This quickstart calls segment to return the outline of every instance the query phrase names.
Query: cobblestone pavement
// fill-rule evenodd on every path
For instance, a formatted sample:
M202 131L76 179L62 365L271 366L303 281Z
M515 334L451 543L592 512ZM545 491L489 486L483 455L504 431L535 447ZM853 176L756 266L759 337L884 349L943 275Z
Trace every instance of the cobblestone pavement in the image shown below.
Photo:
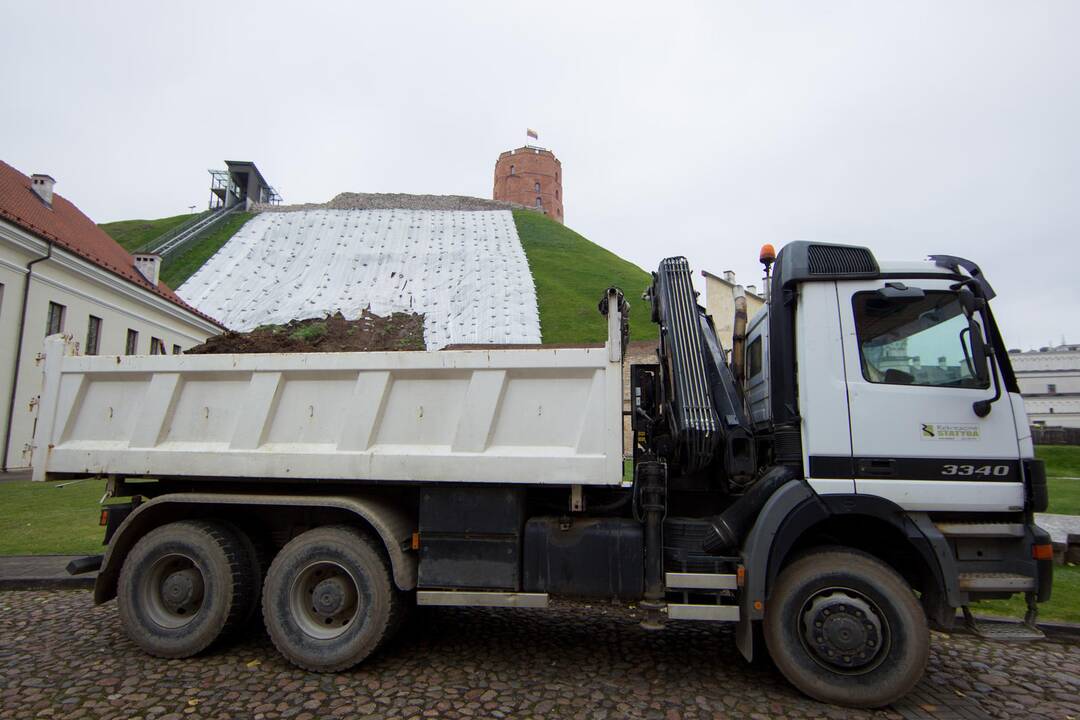
M922 684L899 705L876 712L852 711L816 703L798 694L774 669L747 666L736 652L731 627L672 623L664 633L648 634L638 628L631 611L606 605L558 605L546 611L425 608L417 611L393 643L355 670L332 676L299 671L277 655L261 628L200 658L162 661L142 654L119 630L116 603L93 608L89 592L0 592L0 718L131 718L181 720L186 717L314 720L322 717L459 718L795 718L927 717L950 718L1080 718L1080 645L1048 641L1027 645L991 644L966 636L934 635L930 668Z

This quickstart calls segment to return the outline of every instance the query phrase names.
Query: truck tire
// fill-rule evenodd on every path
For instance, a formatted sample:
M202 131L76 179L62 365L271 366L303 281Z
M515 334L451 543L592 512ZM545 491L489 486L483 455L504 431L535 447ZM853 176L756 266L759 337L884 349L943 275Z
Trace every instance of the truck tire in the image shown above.
M242 626L249 611L255 587L251 560L240 538L227 525L208 521L179 521L156 528L138 541L124 560L118 583L118 607L122 627L129 638L151 655L168 658L185 658L199 653L218 639Z
M820 701L852 707L879 707L896 701L914 687L925 671L929 652L929 634L925 614L912 589L894 570L872 556L853 550L829 549L805 555L783 570L767 601L764 634L771 657L786 678L802 692Z
M268 571L263 591L263 615L269 635L277 648L290 662L304 669L319 672L334 672L352 667L370 655L391 635L401 610L399 596L392 583L387 562L373 541L356 529L348 526L328 526L308 531L290 541L278 553Z
M252 590L247 596L246 608L242 614L242 619L235 627L230 629L230 635L240 635L256 626L256 620L261 620L261 593L266 571L269 565L268 552L262 543L258 543L246 532L238 526L230 522L220 521L220 524L234 534L240 544L241 550L249 565L252 581Z

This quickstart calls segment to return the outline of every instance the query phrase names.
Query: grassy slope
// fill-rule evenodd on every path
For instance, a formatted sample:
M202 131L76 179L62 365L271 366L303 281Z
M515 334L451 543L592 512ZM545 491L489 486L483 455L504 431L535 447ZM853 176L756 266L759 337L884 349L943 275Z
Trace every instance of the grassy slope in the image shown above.
M650 283L650 276L645 271L586 239L572 230L536 212L525 210L513 210L516 226L536 284L543 343L603 342L606 338L606 323L596 308L605 289L612 285L620 287L630 303L631 339L640 340L653 338L657 333L649 319L650 307L640 297Z
M153 220L131 220L100 224L101 228L129 252L135 251L154 239L192 218L194 214L185 214Z
M176 288L195 272L215 253L252 217L252 213L235 213L227 218L203 237L177 254L169 257L163 264L161 278L170 288Z

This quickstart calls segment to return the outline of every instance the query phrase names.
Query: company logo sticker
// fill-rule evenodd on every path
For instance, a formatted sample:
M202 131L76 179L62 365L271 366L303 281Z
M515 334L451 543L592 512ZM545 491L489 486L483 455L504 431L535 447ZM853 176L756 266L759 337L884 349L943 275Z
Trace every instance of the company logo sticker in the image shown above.
M936 423L922 423L920 437L924 440L978 440L980 436L980 429L978 424Z

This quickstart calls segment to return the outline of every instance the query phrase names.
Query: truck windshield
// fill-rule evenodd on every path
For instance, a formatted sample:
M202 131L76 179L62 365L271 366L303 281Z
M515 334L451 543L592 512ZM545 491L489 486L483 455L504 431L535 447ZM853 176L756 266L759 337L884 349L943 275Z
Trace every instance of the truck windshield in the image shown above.
M970 354L970 341L967 322L955 293L942 291L927 291L922 298L886 299L876 292L859 292L854 295L853 303L862 372L865 379L874 383L951 387L984 388L988 385L975 377Z

